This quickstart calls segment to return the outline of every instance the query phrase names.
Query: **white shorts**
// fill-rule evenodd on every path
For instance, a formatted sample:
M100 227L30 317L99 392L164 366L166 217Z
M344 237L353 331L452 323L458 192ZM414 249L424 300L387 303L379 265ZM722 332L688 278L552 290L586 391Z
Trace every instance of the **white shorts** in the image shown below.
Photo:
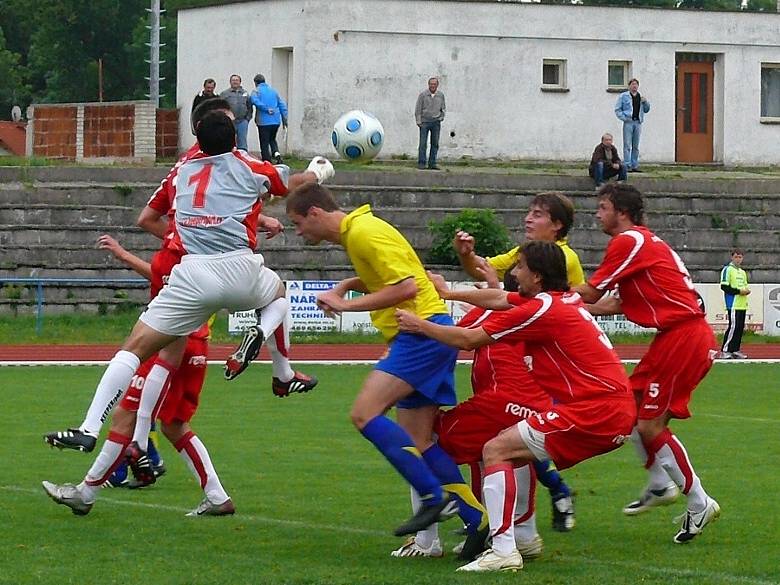
M185 336L197 330L213 314L221 309L236 311L262 308L277 298L281 280L276 273L264 266L264 257L247 249L218 255L185 255L180 263L172 269L168 283L150 303L139 319L151 328L168 335Z
M516 426L523 441L538 461L544 461L552 459L545 449L545 434L540 432L529 425L526 419L517 423Z

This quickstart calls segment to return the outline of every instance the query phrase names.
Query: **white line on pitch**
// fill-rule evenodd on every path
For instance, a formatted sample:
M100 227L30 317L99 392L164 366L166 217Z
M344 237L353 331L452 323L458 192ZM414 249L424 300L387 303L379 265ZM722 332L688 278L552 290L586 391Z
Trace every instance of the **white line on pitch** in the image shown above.
M715 582L719 582L749 585L778 585L778 581L769 581L748 576L693 570L653 567L637 562L613 561L589 557L563 554L555 556L556 560L631 569L639 573L643 571L672 577L705 578ZM240 520L246 522L257 522L263 524L274 524L301 528L358 534L380 537L389 537L389 533L385 531L357 528L342 525L322 524L294 520L273 518L248 514L240 514ZM151 509L185 514L190 509L173 506L115 499L110 497L102 497L101 500L107 503L122 506ZM0 486L0 490L35 495L40 494L40 491L18 486Z

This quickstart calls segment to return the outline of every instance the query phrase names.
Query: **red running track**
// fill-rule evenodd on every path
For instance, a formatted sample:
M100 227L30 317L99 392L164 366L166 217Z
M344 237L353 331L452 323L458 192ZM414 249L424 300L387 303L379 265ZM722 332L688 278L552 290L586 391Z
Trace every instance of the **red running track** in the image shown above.
M7 361L108 361L119 348L114 345L0 345L0 362ZM315 361L362 360L377 360L385 350L385 346L381 344L302 344L291 347L290 359L294 361L311 360ZM752 359L780 359L780 344L753 344L743 346L742 350ZM622 359L640 359L646 351L648 345L620 345L615 348ZM209 359L218 361L226 358L235 349L234 345L214 344L210 346ZM466 360L471 358L470 352L461 352L460 358ZM268 360L267 351L263 348L259 359Z

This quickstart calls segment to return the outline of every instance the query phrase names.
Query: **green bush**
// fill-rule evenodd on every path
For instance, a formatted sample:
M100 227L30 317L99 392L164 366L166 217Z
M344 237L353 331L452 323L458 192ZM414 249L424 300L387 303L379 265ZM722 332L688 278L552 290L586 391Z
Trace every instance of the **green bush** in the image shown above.
M428 256L427 261L434 264L459 265L458 257L452 245L452 240L457 230L463 230L474 236L476 241L476 253L481 256L492 256L503 253L512 248L513 244L504 225L491 209L464 209L459 214L445 217L442 221L429 221L429 228L433 235L433 243Z

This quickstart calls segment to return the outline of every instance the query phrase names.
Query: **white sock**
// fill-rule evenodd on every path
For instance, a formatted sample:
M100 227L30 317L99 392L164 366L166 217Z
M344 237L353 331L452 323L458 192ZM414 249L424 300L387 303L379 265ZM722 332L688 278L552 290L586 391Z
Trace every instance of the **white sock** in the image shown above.
M199 482L205 494L212 503L216 505L222 504L230 498L224 489L215 470L206 447L194 433L190 432L176 443L175 447L178 451L195 477Z
M78 429L85 433L97 437L104 422L129 385L136 370L140 364L140 359L134 354L124 350L119 350L109 363L96 389L91 403L84 420Z
M129 437L111 431L82 482L78 487L87 503L92 502L96 499L96 495L103 483L107 481L116 467L117 467L124 457L124 452L126 447L129 443Z
M427 528L416 533L415 540L416 544L422 548L426 549L431 547L434 541L439 536L438 531L438 523L433 523ZM410 487L411 506L414 514L418 512L422 506L422 502L417 491L412 487Z
M664 469L656 458L653 463L648 469L649 477L647 487L648 490L659 490L664 488L669 485L672 481L665 469ZM640 460L643 466L647 464L648 454L643 443L637 427L634 427L631 434L631 441Z
M533 540L537 534L535 510L535 476L532 472L530 465L525 465L514 470L514 474L516 483L516 501L514 517L514 528L516 541L521 542L527 542Z
M487 508L492 539L492 549L498 554L505 556L516 550L514 530L514 522L516 495L516 486L513 466L509 464L501 464L485 468L483 495L484 501Z
M289 303L286 298L281 297L276 299L261 309L259 315L258 324L266 340L270 338L273 334L274 330L276 330L285 319L285 317L289 310Z
M288 382L296 375L290 365L289 358L289 349L290 345L289 336L289 332L292 325L292 319L288 310L282 322L265 341L272 361L272 366L273 376L283 382Z
M655 458L678 486L687 496L687 508L694 512L700 512L706 507L707 499L707 494L703 488L701 482L691 464L684 446L674 434L667 430L661 438L663 440L655 454Z
M138 443L139 447L145 452L148 447L148 436L151 429L152 420L157 413L164 399L172 373L169 365L159 361L154 364L146 378L143 386L132 440Z

